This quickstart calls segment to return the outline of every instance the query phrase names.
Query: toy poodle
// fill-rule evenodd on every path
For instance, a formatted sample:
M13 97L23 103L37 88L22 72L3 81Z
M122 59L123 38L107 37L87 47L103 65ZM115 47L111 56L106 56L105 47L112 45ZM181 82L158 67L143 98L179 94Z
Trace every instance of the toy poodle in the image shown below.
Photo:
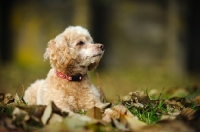
M48 42L48 46L44 55L44 59L50 59L51 68L45 80L38 80L29 87L25 92L24 96L24 100L29 104L45 105L49 104L52 100L58 107L64 111L71 112L76 112L82 109L86 110L91 108L94 106L99 106L103 104L100 100L100 94L98 90L91 84L87 72L92 70L96 68L98 64L104 53L104 48L103 44L93 43L93 40L88 31L80 26L71 26L66 29L54 39Z

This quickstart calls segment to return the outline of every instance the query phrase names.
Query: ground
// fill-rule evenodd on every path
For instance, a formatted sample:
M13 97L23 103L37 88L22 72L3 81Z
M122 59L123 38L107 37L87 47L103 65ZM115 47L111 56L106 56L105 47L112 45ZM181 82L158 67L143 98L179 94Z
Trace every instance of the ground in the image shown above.
M93 108L87 111L80 110L76 115L70 116L65 112L63 112L52 103L47 106L29 106L21 99L25 88L37 78L45 78L46 74L48 71L48 66L45 68L42 67L38 69L21 67L10 65L1 66L0 79L0 94L0 131L25 131L29 130L34 131L50 131L48 130L62 131L131 131L135 132L140 131L148 132L155 131L167 131L174 132L178 130L181 132L199 131L200 129L198 125L200 122L200 104L200 89L199 85L193 78L182 76L171 76L160 71L158 72L138 69L136 70L125 69L117 70L108 70L89 73L92 81L97 87L101 87L107 97L107 101L112 103L111 110L115 105L120 105L128 109L128 112L132 114L122 113L118 119L112 119L110 123L102 121L102 114L105 109Z

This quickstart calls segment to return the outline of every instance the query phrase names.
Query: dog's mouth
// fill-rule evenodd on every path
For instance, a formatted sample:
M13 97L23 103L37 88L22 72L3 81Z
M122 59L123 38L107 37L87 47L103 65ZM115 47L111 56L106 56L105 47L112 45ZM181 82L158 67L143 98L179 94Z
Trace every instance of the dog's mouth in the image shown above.
M102 53L100 53L98 54L91 56L94 57L102 56Z
M90 62L93 63L94 63L100 60L103 54L104 53L100 53L96 54L92 56L91 57Z
M104 54L104 50L103 52L99 52L99 53L93 55L92 57L100 57Z

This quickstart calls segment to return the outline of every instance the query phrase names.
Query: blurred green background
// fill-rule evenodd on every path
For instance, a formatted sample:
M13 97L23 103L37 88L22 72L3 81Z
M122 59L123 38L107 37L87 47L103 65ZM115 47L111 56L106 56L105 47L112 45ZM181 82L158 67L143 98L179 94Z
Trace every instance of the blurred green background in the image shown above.
M109 100L117 99L117 95L124 95L131 91L139 90L154 89L161 91L164 87L165 89L172 88L184 88L199 84L200 66L200 14L198 1L182 0L167 0L163 1L159 0L41 0L11 0L0 2L0 25L1 23L0 33L0 92L8 92L15 93L17 89L19 93L24 91L22 89L27 87L37 79L45 78L50 68L48 61L43 62L43 54L49 40L52 39L70 25L79 25L88 29L95 42L101 43L105 45L106 50L104 55L97 70L90 73L91 79L94 84L101 86Z

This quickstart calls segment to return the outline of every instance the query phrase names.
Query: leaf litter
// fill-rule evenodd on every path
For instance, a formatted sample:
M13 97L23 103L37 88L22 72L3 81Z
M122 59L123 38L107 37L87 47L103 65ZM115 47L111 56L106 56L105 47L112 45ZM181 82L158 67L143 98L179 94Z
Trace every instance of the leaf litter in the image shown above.
M52 102L47 105L28 105L16 94L13 96L9 93L6 94L0 93L0 131L37 131L41 132L50 131L70 131L74 132L79 131L99 131L104 132L117 131L150 132L177 132L175 131L184 132L196 132L200 131L200 95L195 93L195 95L190 95L183 97L171 97L166 99L162 96L163 92L156 98L150 93L155 93L155 91L143 92L145 91L133 91L135 92L130 92L126 95L122 97L119 97L117 104L106 103L100 108L94 107L86 111L85 110L81 110L76 113L69 115L69 113L65 112L60 109ZM112 116L105 115L106 111L108 113L112 113Z

